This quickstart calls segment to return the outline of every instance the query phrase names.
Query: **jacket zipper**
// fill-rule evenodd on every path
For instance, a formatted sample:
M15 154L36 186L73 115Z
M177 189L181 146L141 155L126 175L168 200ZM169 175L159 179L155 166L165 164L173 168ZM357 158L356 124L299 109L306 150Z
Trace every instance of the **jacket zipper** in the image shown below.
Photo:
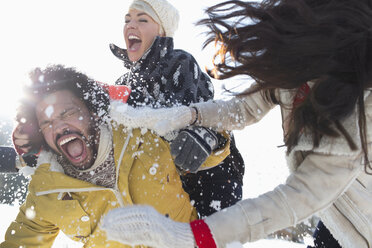
M119 170L121 166L121 163L123 159L125 151L129 143L130 137L132 133L131 134L131 130L129 130L128 133L125 143L121 151L116 170L116 174L115 185L114 189L111 189L112 191L115 195L121 207L124 207L125 205L123 198L118 187L118 184Z

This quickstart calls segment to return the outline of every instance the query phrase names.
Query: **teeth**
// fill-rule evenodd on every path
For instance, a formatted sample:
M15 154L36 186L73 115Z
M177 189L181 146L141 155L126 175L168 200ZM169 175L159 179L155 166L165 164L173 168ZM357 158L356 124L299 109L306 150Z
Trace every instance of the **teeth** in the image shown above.
M64 139L58 144L61 146L77 138L75 137L70 137L65 139Z
M133 35L129 35L128 38L128 39L132 39L139 40L141 39L137 36Z

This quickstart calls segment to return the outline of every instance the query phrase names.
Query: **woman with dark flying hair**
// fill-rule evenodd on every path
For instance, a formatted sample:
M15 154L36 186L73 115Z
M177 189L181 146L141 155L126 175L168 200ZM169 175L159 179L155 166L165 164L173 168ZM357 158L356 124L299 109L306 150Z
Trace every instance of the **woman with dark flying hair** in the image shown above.
M255 83L246 91L227 101L212 101L195 104L191 107L182 107L156 110L144 109L139 113L129 108L125 117L127 121L147 126L160 133L167 129L176 129L192 124L230 130L239 129L256 122L277 105L281 107L284 143L287 148L287 162L291 173L285 183L256 198L242 200L235 205L201 220L194 221L189 225L171 221L148 207L135 206L115 210L106 216L104 227L111 238L128 244L146 244L155 247L168 247L166 241L170 239L193 239L197 247L224 247L235 240L243 243L259 240L276 231L296 224L317 214L341 247L372 247L372 168L369 160L372 149L372 0L265 0L260 3L237 1L229 1L213 6L206 11L210 16L199 23L209 28L209 36L206 43L216 42L219 49L214 58L214 69L209 73L217 78L226 79L239 75L246 75L254 79ZM185 121L171 118L176 113L185 115ZM142 121L143 116L155 116L150 122ZM317 247L333 247L325 242Z

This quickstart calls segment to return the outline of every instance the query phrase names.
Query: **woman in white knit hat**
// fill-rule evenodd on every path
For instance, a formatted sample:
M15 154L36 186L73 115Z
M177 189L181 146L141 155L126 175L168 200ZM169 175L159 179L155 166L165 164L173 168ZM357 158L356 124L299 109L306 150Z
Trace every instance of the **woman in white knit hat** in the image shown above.
M125 63L126 73L117 80L116 84L131 86L131 93L127 104L136 107L146 105L157 107L180 105L189 105L193 103L206 101L213 98L213 86L209 77L203 73L192 55L183 50L173 48L173 37L179 22L179 14L176 8L165 0L134 0L130 5L128 11L125 16L124 37L127 49L123 49L111 44L110 48L114 55ZM180 132L168 134L165 138L172 141L172 151L176 164L180 170L184 188L194 202L200 216L207 216L218 210L211 203L216 201L221 203L221 208L231 206L242 198L242 183L244 171L244 162L232 139L230 148L231 154L221 164L207 171L198 171L199 167L212 151L225 141L218 133L203 127L189 127Z
M179 18L178 11L168 2L164 0L134 0L130 6L128 12L125 16L124 37L127 48L128 57L132 61L138 61L142 56L151 46L156 36L162 36L173 37L174 34L178 26Z

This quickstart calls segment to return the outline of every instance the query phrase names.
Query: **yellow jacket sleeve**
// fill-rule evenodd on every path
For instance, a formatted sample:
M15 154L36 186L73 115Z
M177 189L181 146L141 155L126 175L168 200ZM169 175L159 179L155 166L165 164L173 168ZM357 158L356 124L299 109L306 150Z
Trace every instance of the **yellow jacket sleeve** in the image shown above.
M59 229L54 225L48 222L43 220L37 213L34 208L35 204L34 205L33 195L29 193L27 197L26 202L21 206L18 214L15 221L12 222L6 232L5 237L5 241L0 244L0 248L20 248L18 247L36 248L51 247L53 243L59 232Z

